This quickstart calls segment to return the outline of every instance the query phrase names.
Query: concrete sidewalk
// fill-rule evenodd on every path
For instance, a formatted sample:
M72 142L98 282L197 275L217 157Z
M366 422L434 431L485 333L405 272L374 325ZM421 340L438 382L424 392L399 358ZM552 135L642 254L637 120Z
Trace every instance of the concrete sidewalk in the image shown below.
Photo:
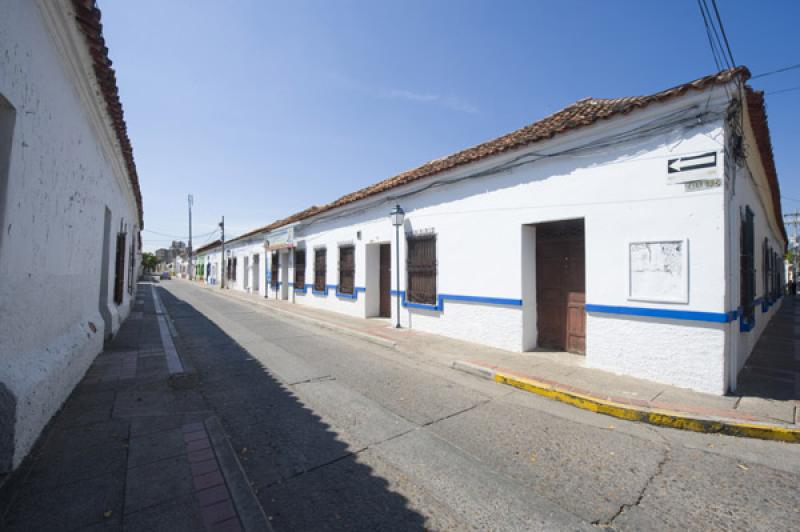
M587 400L594 405L586 409L607 413L596 404L611 404L626 411L617 417L640 420L654 412L675 417L680 421L666 425L706 432L721 432L719 422L736 425L774 428L777 434L766 434L766 438L800 442L800 394L800 307L792 297L786 297L782 308L767 328L742 373L741 394L716 396L585 367L584 357L560 352L515 353L407 329L395 329L387 319L362 319L327 311L198 283L193 284L224 296L236 298L287 316L392 348L410 358L436 365L443 365L509 384L552 397L554 390L581 399L565 401L579 406ZM763 431L734 430L729 432L741 436L764 437Z
M0 489L0 530L121 530L210 531L269 530L267 522L252 496L248 498L249 483L241 471L221 425L198 391L186 388L184 379L175 384L176 371L184 378L186 369L179 361L166 323L169 319L160 307L156 293L148 283L140 283L134 308L109 347L96 358L90 369L42 434L33 451Z

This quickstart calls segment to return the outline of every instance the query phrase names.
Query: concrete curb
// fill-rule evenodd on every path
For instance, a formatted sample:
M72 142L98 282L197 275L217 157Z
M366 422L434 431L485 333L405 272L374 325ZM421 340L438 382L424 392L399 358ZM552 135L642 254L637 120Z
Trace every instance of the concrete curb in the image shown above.
M701 417L685 413L635 406L607 400L573 391L529 378L519 376L470 362L456 361L452 365L453 369L461 371L574 406L581 409L621 419L646 423L652 425L703 433L715 433L733 436L796 443L800 443L800 426L762 423L747 423L729 419L713 417Z
M260 303L230 291L203 285L199 286L217 294L239 300L273 312L297 319L322 328L350 336L391 349L397 349L397 343L393 341L377 336L345 327L323 320L318 319L284 309L276 308L272 306Z
M198 382L197 373L189 357L180 355L184 349L177 331L166 307L160 300L155 285L151 285L154 303L159 321L160 330L162 321L166 326L168 339L162 330L160 331L170 374L167 380L170 387L177 390L184 390L194 388Z
M204 423L216 455L222 474L244 530L248 532L272 532L272 528L256 496L251 487L248 479L226 435L219 419L215 416L207 419Z

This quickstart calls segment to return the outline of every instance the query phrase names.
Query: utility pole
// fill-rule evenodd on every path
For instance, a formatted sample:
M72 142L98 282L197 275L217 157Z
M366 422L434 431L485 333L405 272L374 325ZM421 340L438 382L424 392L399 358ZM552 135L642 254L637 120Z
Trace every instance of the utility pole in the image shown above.
M793 250L789 247L792 252L792 278L793 282L797 283L798 265L798 225L800 225L800 211L797 210L793 213L785 214L784 216L786 225L792 227L794 236L793 243Z
M225 235L224 231L225 227L224 222L224 216L222 216L222 220L219 224L221 231L221 262L220 267L221 273L220 278L221 284L221 288L225 287L226 268L225 249Z
M188 270L189 280L193 280L194 276L192 260L192 217L193 195L189 193L188 198L189 229L188 254Z

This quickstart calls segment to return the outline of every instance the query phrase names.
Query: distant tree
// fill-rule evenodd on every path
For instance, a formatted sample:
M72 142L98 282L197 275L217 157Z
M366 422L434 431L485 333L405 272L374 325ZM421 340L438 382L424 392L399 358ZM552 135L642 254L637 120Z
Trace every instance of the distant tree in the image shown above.
M150 271L154 271L159 261L157 257L153 253L147 252L143 252L142 257L142 264L145 270Z

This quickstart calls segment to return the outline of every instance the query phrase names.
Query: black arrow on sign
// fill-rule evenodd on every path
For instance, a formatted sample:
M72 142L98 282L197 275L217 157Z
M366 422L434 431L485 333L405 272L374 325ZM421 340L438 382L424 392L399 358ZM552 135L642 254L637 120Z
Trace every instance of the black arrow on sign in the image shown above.
M676 173L698 169L715 167L717 163L717 152L709 152L704 154L694 156L677 158L668 160L668 174Z

